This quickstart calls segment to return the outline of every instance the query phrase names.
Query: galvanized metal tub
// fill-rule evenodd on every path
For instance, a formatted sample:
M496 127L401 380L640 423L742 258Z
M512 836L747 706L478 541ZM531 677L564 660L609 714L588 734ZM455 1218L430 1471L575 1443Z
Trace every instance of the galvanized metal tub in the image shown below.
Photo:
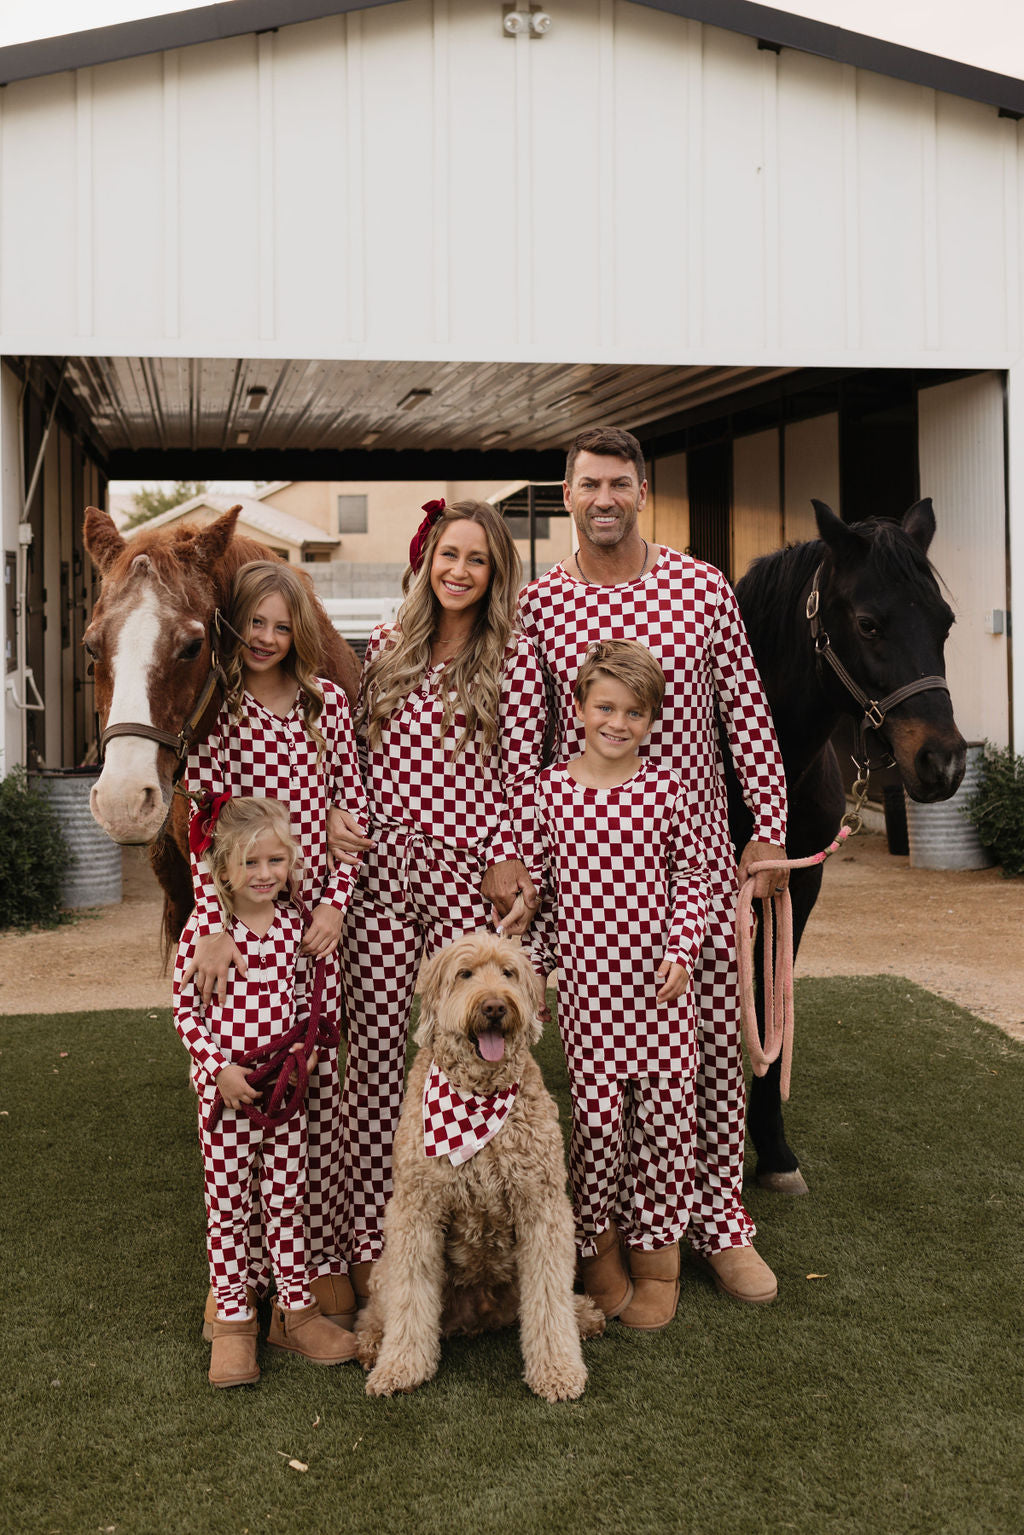
M122 847L110 839L93 818L89 807L90 793L99 776L99 769L77 769L45 770L30 774L31 784L49 797L57 816L70 853L70 863L62 883L62 906L66 909L104 906L119 903L122 899Z
M983 869L991 866L997 861L982 844L976 829L963 812L978 788L984 748L983 743L968 743L965 776L957 792L947 801L921 805L906 796L907 826L911 868L957 870Z

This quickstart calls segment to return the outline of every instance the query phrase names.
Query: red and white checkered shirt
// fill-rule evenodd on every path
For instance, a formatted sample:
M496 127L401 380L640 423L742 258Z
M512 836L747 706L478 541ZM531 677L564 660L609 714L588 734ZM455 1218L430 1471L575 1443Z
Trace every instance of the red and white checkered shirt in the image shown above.
M638 580L611 586L596 586L574 580L559 565L526 587L519 602L522 630L535 642L550 685L549 705L558 719L560 761L579 755L583 746L582 728L576 716L572 690L589 645L599 640L635 639L650 649L666 674L664 708L640 753L675 769L682 780L691 824L704 841L713 886L734 888L734 858L729 836L726 791L717 724L722 719L744 797L754 816L753 839L783 846L786 832L786 792L784 772L771 715L734 594L722 573L712 566L665 547L649 573Z
M691 976L704 940L708 886L703 850L689 826L684 789L677 774L660 764L643 762L638 772L623 784L601 789L578 785L562 763L543 770L532 793L519 798L515 816L530 875L545 894L532 946L533 961L542 972L555 945L561 974L558 1020L570 1072L626 1079L658 1073L692 1074L696 1060L696 1018L691 987L676 1001L659 1004L655 997L664 980L656 972L664 959L681 964Z
M489 865L519 856L509 823L507 796L524 778L532 778L540 768L546 714L544 681L532 643L516 635L505 657L500 693L500 733L496 751L486 751L480 727L454 762L451 755L465 725L465 716L458 711L443 740L440 735L444 700L437 687L442 668L433 666L382 728L380 746L372 750L361 733L359 748L374 829L390 826L407 827L449 846L481 851ZM375 628L366 651L364 669L397 632L395 624Z
M327 873L326 812L335 806L349 810L363 826L368 815L348 703L341 689L329 680L319 679L325 705L316 725L327 743L318 763L316 745L303 724L300 696L287 716L278 716L245 692L241 718L236 720L224 704L209 737L189 751L184 782L188 792L273 797L287 804L292 832L300 848L304 866L297 895L310 911L323 901L342 910L347 906L357 868L344 864ZM208 867L191 857L199 937L220 930L224 916Z
M261 939L236 916L227 926L248 967L245 977L234 966L229 972L226 998L222 1004L215 995L204 1007L194 979L185 984L182 977L193 956L200 924L197 912L191 913L179 941L173 979L173 1022L192 1058L192 1081L198 1088L246 1052L265 1046L292 1026L295 1021L308 1019L311 962L298 954L304 928L297 911L291 904L277 903L271 927Z
M498 1133L508 1118L520 1086L515 1082L496 1094L483 1096L464 1092L453 1085L433 1060L425 1080L422 1105L425 1155L429 1157L447 1156L454 1167L468 1160Z

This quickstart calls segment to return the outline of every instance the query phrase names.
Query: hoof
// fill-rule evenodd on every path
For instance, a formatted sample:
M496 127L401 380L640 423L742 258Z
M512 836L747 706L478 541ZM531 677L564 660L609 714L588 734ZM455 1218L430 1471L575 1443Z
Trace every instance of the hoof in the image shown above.
M793 1196L801 1196L809 1193L809 1189L799 1169L784 1172L766 1172L757 1176L757 1186L771 1192Z

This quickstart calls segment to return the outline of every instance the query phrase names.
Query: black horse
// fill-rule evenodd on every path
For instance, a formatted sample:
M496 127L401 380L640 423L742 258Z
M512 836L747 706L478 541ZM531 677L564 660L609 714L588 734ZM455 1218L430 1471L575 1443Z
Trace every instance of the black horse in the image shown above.
M943 646L954 618L926 556L936 527L930 499L912 505L900 523L873 518L847 526L823 502L813 502L821 540L794 545L755 561L735 589L771 707L785 766L789 803L787 856L803 857L825 848L836 836L845 806L843 782L830 738L843 713L867 725L866 747L893 758L910 797L923 802L947 799L958 788L965 769L965 743L955 724L944 677ZM793 1194L807 1192L796 1157L785 1140L777 1063L764 1078L753 1078L746 1123L757 1155L757 1180L762 1186ZM795 949L820 891L822 865L791 873ZM753 822L730 772L730 821L737 850L748 842ZM759 1024L763 1030L762 1000L758 997Z

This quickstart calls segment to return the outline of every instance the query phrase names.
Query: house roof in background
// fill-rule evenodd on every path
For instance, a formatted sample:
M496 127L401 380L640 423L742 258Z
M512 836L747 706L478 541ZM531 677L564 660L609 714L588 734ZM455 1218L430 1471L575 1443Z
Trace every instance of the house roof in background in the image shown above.
M335 547L341 544L341 537L276 508L254 497L242 495L223 495L204 493L162 513L126 532L125 536L129 539L143 529L158 528L183 519L198 509L207 508L221 514L238 505L242 507L241 520L268 536L299 547L313 545Z

